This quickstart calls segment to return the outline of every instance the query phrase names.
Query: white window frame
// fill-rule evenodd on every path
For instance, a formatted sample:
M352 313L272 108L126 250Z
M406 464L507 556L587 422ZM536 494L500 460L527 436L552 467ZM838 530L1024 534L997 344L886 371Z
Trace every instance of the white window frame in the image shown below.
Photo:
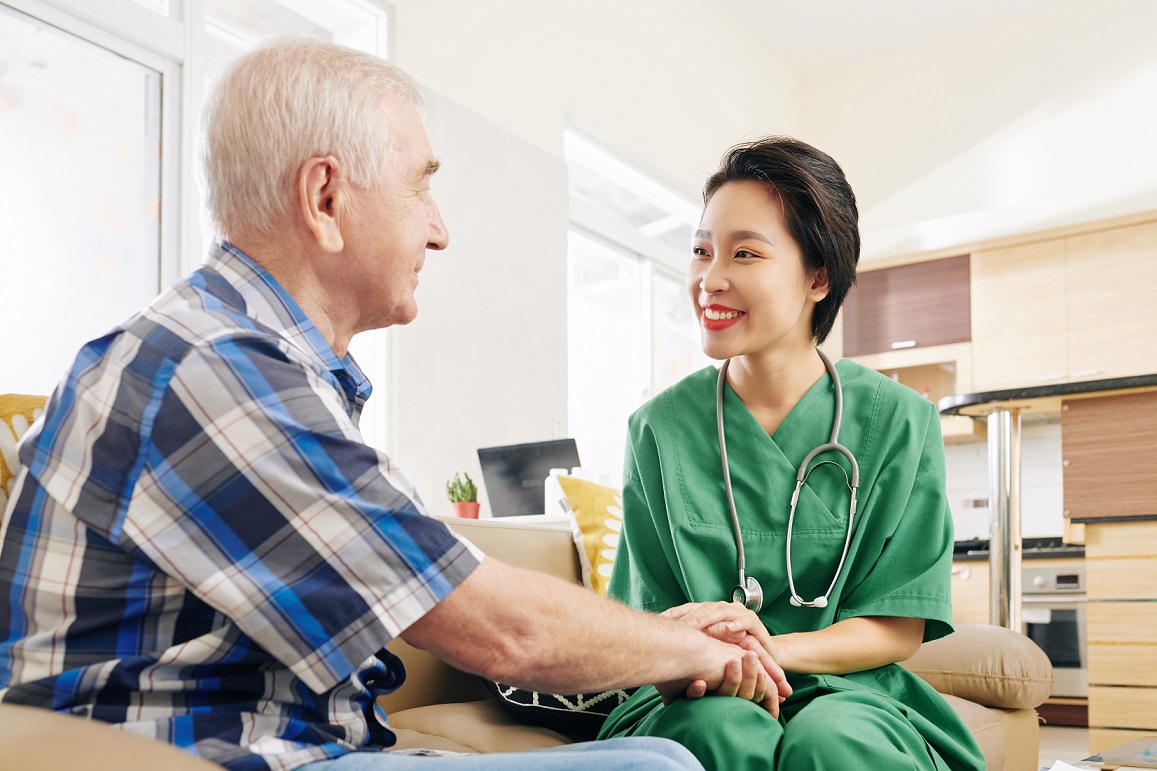
M161 116L159 289L172 284L202 263L207 248L200 231L201 198L198 186L199 160L196 156L197 123L204 98L206 39L204 0L170 0L168 17L131 0L0 0L2 4L161 73ZM391 333L383 335L382 350L366 368L378 391L374 403L382 403L385 426L362 426L368 443L390 451L396 447L397 407L390 378L395 371L396 347ZM376 31L377 54L389 60L394 49L394 13L391 6L378 0L345 0L351 4L384 16L384 22ZM314 13L310 0L279 0L307 17Z

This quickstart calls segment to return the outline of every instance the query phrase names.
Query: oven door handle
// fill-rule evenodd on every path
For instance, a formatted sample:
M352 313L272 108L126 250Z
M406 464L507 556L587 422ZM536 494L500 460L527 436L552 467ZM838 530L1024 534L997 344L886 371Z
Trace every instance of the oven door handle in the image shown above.
M1027 604L1041 605L1044 604L1059 606L1070 604L1083 604L1087 603L1087 595L1068 595L1056 594L1054 595L1026 595L1022 596L1022 603Z

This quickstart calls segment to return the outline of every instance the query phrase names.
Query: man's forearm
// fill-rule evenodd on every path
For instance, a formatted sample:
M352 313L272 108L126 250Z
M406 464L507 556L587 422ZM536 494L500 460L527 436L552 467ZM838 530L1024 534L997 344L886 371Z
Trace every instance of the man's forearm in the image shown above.
M714 641L681 624L630 609L561 580L487 559L447 598L401 635L411 644L428 649L455 666L501 682L553 692L581 692L685 679L713 677L728 657L738 658L742 653L738 648Z

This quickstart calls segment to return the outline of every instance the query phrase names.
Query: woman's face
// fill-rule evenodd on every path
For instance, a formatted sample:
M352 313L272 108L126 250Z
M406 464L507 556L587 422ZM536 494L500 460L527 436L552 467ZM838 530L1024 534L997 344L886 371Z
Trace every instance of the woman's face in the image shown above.
M746 181L724 184L709 200L693 242L693 257L689 271L689 288L699 323L703 351L714 360L811 346L811 322L815 304L827 294L826 273L805 269L801 249L788 232L778 197L758 182Z

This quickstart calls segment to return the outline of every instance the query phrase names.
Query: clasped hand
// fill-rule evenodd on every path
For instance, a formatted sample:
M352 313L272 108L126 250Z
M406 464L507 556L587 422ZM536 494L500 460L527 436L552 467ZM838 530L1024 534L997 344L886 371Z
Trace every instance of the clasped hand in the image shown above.
M741 657L731 660L726 666L721 683L711 691L709 695L734 696L756 702L774 717L778 717L780 705L792 692L782 668L777 662L775 642L756 614L737 602L716 602L712 603L689 603L671 608L659 615L686 624L721 642L736 646L744 651ZM678 697L699 698L709 694L707 681L702 679L691 680L684 691L673 684L657 686L664 702L668 704Z

